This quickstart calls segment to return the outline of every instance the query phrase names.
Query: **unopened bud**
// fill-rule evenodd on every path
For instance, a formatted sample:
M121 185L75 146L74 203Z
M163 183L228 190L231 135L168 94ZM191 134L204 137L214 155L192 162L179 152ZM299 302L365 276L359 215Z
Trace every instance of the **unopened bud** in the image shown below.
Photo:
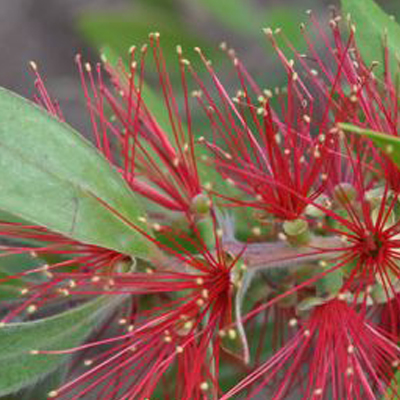
M308 297L300 302L297 306L297 310L301 312L309 311L315 307L322 305L326 303L326 299L325 299L318 297Z
M326 195L322 194L315 200L315 206L314 204L310 204L306 206L305 213L306 215L313 218L321 218L325 216L325 215L324 211L320 208L319 209L318 205L325 208L329 208L331 203L329 199Z
M209 212L211 206L211 202L208 196L202 193L201 193L197 195L192 199L191 208L192 211L197 214L205 214Z
M308 243L310 239L310 233L308 223L306 220L300 219L294 220L288 220L283 223L283 228L284 232L287 237L289 242L294 245L304 245Z

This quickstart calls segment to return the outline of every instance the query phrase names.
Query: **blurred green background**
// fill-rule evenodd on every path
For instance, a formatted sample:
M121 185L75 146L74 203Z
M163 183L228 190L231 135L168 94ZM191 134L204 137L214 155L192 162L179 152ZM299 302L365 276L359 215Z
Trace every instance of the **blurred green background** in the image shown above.
M324 19L327 15L326 10L329 5L338 5L338 0L125 0L15 0L0 2L0 52L1 56L0 85L29 96L32 89L32 79L28 72L27 64L30 59L38 63L52 93L56 94L69 121L81 131L86 131L90 128L82 107L80 87L73 56L80 51L88 61L98 61L98 49L107 45L123 56L132 44L139 45L146 41L149 31L159 31L162 35L163 47L167 61L176 60L175 46L180 43L187 52L187 57L192 59L194 46L201 46L217 67L227 61L226 57L217 49L220 41L226 41L235 49L250 71L260 83L270 86L278 86L283 77L275 56L261 32L262 27L283 27L286 35L296 46L300 46L298 30L299 23L306 19L305 10L312 9ZM400 16L400 2L396 0L379 0L380 4L393 15ZM171 71L178 70L171 63Z

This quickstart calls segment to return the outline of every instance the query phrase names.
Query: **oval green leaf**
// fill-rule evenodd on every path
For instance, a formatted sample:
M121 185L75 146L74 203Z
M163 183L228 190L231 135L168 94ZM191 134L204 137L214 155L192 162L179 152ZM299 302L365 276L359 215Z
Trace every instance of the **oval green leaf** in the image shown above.
M151 242L134 228L133 224L146 231L146 227L137 219L145 213L139 202L117 171L113 169L105 158L101 156L98 150L68 125L59 121L37 106L5 89L0 88L0 209L41 225L79 241L100 246L147 259L151 246Z
M101 321L121 300L121 296L115 296L111 301L109 297L103 296L70 310L52 317L30 322L20 323L10 323L0 328L0 396L15 392L34 383L43 378L53 371L69 357L66 355L51 355L31 354L32 350L58 350L69 349L79 345Z
M342 8L344 14L350 14L352 22L356 25L356 33L357 45L363 57L367 63L371 63L375 60L381 62L380 73L384 72L382 67L384 59L383 57L384 53L382 45L384 41L388 48L390 56L390 65L392 73L398 70L398 56L400 53L400 46L399 42L400 32L400 25L377 4L372 0L342 0Z
M396 165L400 167L400 138L398 137L379 132L368 130L346 123L342 123L338 126L345 131L355 133L366 137L372 140L376 146L378 146Z

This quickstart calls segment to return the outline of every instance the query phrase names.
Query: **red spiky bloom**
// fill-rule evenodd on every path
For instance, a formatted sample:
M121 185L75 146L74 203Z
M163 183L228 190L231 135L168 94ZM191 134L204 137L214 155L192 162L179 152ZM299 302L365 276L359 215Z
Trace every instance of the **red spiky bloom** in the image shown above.
M372 187L367 191L364 186L366 179L360 166L354 173L354 186L348 185L336 186L336 195L340 194L336 199L336 207L324 210L327 216L325 232L340 238L342 245L332 249L336 256L324 265L327 276L331 273L340 275L343 283L341 288L342 292L350 293L353 298L354 303L362 304L366 307L374 308L378 315L383 312L383 327L397 336L398 330L399 291L400 229L400 222L398 218L398 194L390 190L388 182L383 186ZM341 201L341 207L337 207L337 201ZM353 165L361 165L356 163L352 159Z
M185 399L202 399L209 393L219 393L219 368L223 337L234 342L239 334L232 327L232 298L234 287L233 269L239 258L225 254L215 220L210 234L216 239L209 250L201 229L193 224L191 237L174 231L168 239L178 251L174 251L148 235L146 237L172 257L172 261L155 260L151 266L133 265L128 273L110 263L87 271L76 268L71 271L57 270L58 264L45 267L51 271L51 285L58 288L60 281L74 282L68 289L68 296L93 295L132 296L134 307L121 319L126 330L114 337L95 341L70 350L56 351L34 350L34 354L66 354L101 346L105 344L112 347L89 360L93 367L87 372L71 377L69 383L50 393L50 397L67 398L76 392L75 398L83 398L98 387L102 387L101 398L148 398L157 389L169 396ZM192 201L201 191L194 154L188 99L186 98L188 134L184 133L159 46L157 35L151 43L165 97L165 106L168 112L172 137L163 131L142 98L144 61L147 47L141 49L140 76L135 76L138 64L134 61L135 49L131 51L132 61L127 72L121 64L118 73L106 63L106 67L121 98L116 98L103 82L100 66L96 70L97 87L91 66L77 59L93 127L96 145L112 164L116 166L134 191L171 210L185 212L191 224ZM38 90L37 101L56 117L63 119L34 67L37 79L36 86ZM22 236L46 240L39 235L40 228L27 226ZM106 101L110 105L117 121L110 121L105 115L104 109ZM211 218L204 210L212 205L199 204L201 218ZM166 385L162 389L162 383L171 374L177 385ZM54 240L60 247L69 240L54 234ZM184 61L179 53L183 84L185 89ZM40 250L44 256L51 254L51 248L44 246ZM120 151L122 162L117 161L113 147ZM158 223L153 225L156 232L164 228ZM151 307L141 305L148 296ZM7 230L3 235L13 237L14 232ZM71 241L76 247L85 248L85 245ZM25 251L17 245L13 252ZM185 246L195 252L194 256ZM32 269L25 274L37 272ZM87 72L89 86L85 78ZM68 260L73 266L75 261Z
M399 117L400 108L399 104L398 89L394 80L392 71L390 65L392 55L391 55L387 46L383 48L384 57L383 64L377 61L368 66L356 48L352 48L353 71L352 72L351 91L349 98L352 104L353 113L345 113L341 116L341 120L345 122L349 122L361 128L378 132L381 132L398 137ZM399 167L392 161L388 155L374 149L370 145L370 151L375 152L375 157L377 162L379 174L385 177L392 190L399 192L400 172ZM378 70L379 77L374 74L374 70Z
M7 240L10 244L1 246L0 259L25 254L31 257L31 265L25 265L21 272L15 273L8 271L6 275L0 279L0 283L13 283L20 287L22 298L19 306L7 313L1 320L2 324L11 321L20 314L33 314L44 309L58 299L69 299L73 293L78 291L82 294L87 294L91 291L80 286L82 282L74 279L76 273L90 281L99 275L106 277L117 271L129 268L133 261L130 257L108 249L78 242L56 233L50 232L41 226L0 222L0 237Z
M360 84L358 67L354 64L354 33L350 32L349 39L343 39L337 22L331 21L333 44L323 30L312 17L312 24L328 47L327 54L321 57L316 50L315 44L303 26L302 31L310 55L301 54L288 43L295 59L288 59L280 48L273 32L267 28L265 32L278 54L287 73L287 84L284 89L262 90L252 78L238 58L229 51L239 80L240 90L232 100L213 69L202 55L218 95L216 100L194 72L202 92L197 96L210 121L214 135L213 141L208 141L207 146L213 152L217 169L228 182L242 190L247 196L233 197L218 193L235 204L263 210L282 220L291 220L301 217L307 205L325 191L326 182L335 172L334 158L341 149L336 133L336 124L353 117L358 109L348 96L345 89ZM276 97L278 109L271 106ZM279 30L275 35L283 35Z
M180 51L179 60L186 118L182 118L171 84L160 45L158 34L151 34L150 47L145 45L138 51L134 46L130 51L130 58L128 66L124 66L123 61L119 62L116 68L106 61L104 66L113 85L114 90L104 84L100 65L97 66L97 79L99 83L96 87L91 65L86 64L84 69L79 56L77 59L85 95L90 113L98 147L103 153L119 170L132 189L156 203L171 210L189 213L192 199L202 191L198 174L194 148L194 136L192 132L192 121L189 103L184 60ZM156 119L146 102L150 94L144 83L144 75L147 53L151 50L157 70L164 106L163 114L166 120L161 122ZM104 108L107 104L111 108L114 120L110 121L105 115Z
M230 398L248 386L256 382L247 398L254 398L265 387L270 396L275 400L288 398L291 392L300 398L309 399L375 399L387 390L388 385L393 385L393 391L397 391L397 382L392 379L400 354L400 348L378 328L366 319L365 315L358 313L344 301L336 299L315 308L308 320L300 322L298 333L280 350L267 361L221 398L223 400Z
M224 336L229 340L235 340L238 334L232 327L232 293L234 289L234 270L240 257L228 259L222 248L222 244L216 231L215 249L211 252L200 239L199 243L191 243L198 249L195 257L182 246L179 253L170 253L176 257L159 269L145 272L123 273L117 271L96 274L97 279L93 280L86 274L79 272L72 274L76 287L70 290L71 294L84 294L132 295L135 307L127 310L120 322L123 332L111 338L96 340L73 349L58 351L38 350L36 354L69 354L109 345L109 349L100 352L85 363L91 368L77 376L72 375L69 382L52 392L52 397L63 399L74 393L77 400L100 387L99 399L150 398L157 389L165 398L202 399L210 393L219 394L219 373ZM155 304L142 310L140 298L152 295L148 302ZM173 379L174 385L167 382Z
M213 231L214 243L209 250L198 231L196 241L183 233L177 238L170 237L178 251L173 250L142 232L170 256L155 262L156 269L113 251L77 242L37 226L17 223L2 223L0 234L12 243L2 247L2 257L29 253L40 265L6 277L1 282L15 281L21 278L45 276L39 280L31 279L20 293L26 297L1 320L2 326L26 312L33 317L59 299L86 299L90 296L107 295L119 301L121 310L100 329L100 336L106 334L104 338L93 338L90 342L73 349L61 350L31 349L31 355L78 354L74 361L69 382L50 392L49 398L83 398L101 387L101 392L95 395L102 399L150 398L157 389L165 398L202 399L210 393L220 393L219 374L221 354L228 354L223 343L237 340L238 334L232 323L232 296L241 273L238 263L240 256L228 256L223 249L221 235L214 222ZM107 336L110 322L116 322L117 330L111 337ZM82 360L86 369L77 376L73 371L81 369ZM89 349L99 350L94 356L86 356ZM172 379L176 384L165 384L165 379ZM185 248L189 245L194 254Z
M233 100L225 90L212 68L207 65L219 98L214 100L206 87L202 85L203 96L199 97L199 101L207 112L213 130L214 140L206 144L215 156L216 168L229 183L239 188L249 196L234 198L219 194L235 204L262 210L282 220L296 219L302 214L307 204L307 199L314 200L321 194L329 167L330 153L326 143L325 129L321 126L321 135L312 135L311 116L313 112L313 99L293 68L290 62L284 59L285 66L288 74L287 91L280 98L281 111L274 112L269 101L272 94L263 92L251 79L242 64L234 57L234 62L239 78L241 89Z
M399 221L393 221L393 209L398 201L397 194L390 199L383 193L382 200L378 207L373 210L370 204L365 201L362 202L360 216L354 213L352 222L347 222L346 227L342 230L338 230L348 246L345 252L346 262L351 265L349 276L350 281L356 280L355 278L363 280L367 283L372 280L373 283L377 279L385 286L388 293L396 293L392 279L399 276L399 269L397 264L400 256L400 243L399 238L400 226Z

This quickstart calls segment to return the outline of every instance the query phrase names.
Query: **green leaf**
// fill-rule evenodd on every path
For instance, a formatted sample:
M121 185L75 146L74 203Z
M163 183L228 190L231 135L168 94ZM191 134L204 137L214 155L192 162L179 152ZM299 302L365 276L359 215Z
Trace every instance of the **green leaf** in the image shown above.
M93 146L69 126L59 121L28 101L4 89L0 89L0 209L41 225L82 242L96 245L144 258L148 257L151 245L149 241L126 221L147 230L138 220L144 213L138 201L122 178L99 153Z
M364 59L368 63L375 61L381 61L380 72L383 72L383 50L382 45L384 39L388 48L390 56L390 65L392 73L398 69L396 57L398 58L400 47L399 43L400 31L400 26L376 3L372 0L342 0L342 7L344 14L350 14L353 21L356 27L356 38L358 47Z
M69 357L65 355L51 355L31 354L31 350L58 350L69 349L79 345L102 319L108 314L115 305L121 301L121 296L115 297L111 300L104 296L56 316L31 322L7 324L0 329L0 396L14 392L35 383L53 371Z
M24 224L29 224L29 222L23 219L3 210L0 210L0 221L3 222L8 222Z
M0 281L4 279L3 283L0 284L0 301L6 300L10 300L18 298L21 296L21 290L26 288L27 284L37 284L44 281L46 278L45 274L41 273L28 274L17 278L14 276L20 273L35 269L43 265L43 262L27 253L23 253L21 254L13 254L6 257L0 257Z
M58 368L36 384L32 386L27 388L21 393L20 392L15 396L20 396L14 400L47 399L50 392L61 385L66 378L68 370L66 366Z
M366 137L372 140L394 163L400 167L400 138L398 137L374 131L368 130L346 123L342 123L338 126L345 131L355 133Z
M26 281L38 281L38 274L34 274L19 278L8 280L9 277L14 275L40 266L39 261L28 254L14 254L9 256L0 258L0 281L5 279L7 283L0 283L0 301L14 299L20 297L22 289L26 287Z
M0 301L9 300L15 299L21 295L21 286L19 289L17 285L13 284L1 284L0 287ZM0 273L0 279L2 276L1 271Z
M43 263L40 262L36 257L32 257L29 253L22 253L20 254L14 254L8 255L0 258L0 274L4 274L10 276L26 271L28 271L40 267ZM26 277L29 279L29 276Z
M43 379L31 386L24 388L20 390L16 393L5 396L1 396L0 400L26 400L47 399L50 392L61 385L65 379L68 369L66 365L62 365L54 371L50 373Z

